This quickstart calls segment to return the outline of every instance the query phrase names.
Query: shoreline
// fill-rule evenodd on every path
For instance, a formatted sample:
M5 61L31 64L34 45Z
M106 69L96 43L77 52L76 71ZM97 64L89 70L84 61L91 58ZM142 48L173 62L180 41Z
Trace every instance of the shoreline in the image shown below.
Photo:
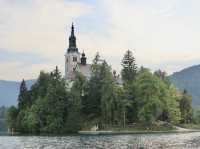
M133 130L135 131L128 130L124 130L118 131L114 130L114 131L109 130L91 131L78 131L77 133L61 134L53 134L47 133L35 134L27 133L29 134L16 132L17 133L12 134L8 132L2 132L1 131L0 136L66 136L73 135L71 136L78 135L120 135L137 134L162 134L179 133L191 133L200 132L200 129L188 129L177 127L176 129L172 130L153 130L155 131L147 130Z
M191 130L187 129L189 130L176 130L160 131L78 131L78 134L83 135L121 135L125 134L123 135L128 134L152 134L167 133L165 134L170 133L187 133L200 132L200 130Z

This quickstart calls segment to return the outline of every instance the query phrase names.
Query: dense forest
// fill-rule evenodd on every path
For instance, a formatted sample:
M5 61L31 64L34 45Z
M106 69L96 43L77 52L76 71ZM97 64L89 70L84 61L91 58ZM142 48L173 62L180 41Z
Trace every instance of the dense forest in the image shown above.
M160 121L172 124L191 123L192 121L192 98L187 93L187 91L181 92L176 89L168 80L166 73L159 70L153 73L148 69L143 67L139 68L137 66L132 52L128 50L123 57L122 62L121 78L123 83L119 83L119 77L115 72L113 73L111 68L106 61L100 61L100 57L98 53L94 59L91 67L92 71L90 79L88 80L81 74L77 71L75 79L72 85L63 78L58 68L49 73L41 71L36 83L28 90L24 79L21 83L17 107L12 106L8 109L7 116L7 123L10 130L23 133L54 133L58 134L65 133L73 133L79 130L87 130L98 123L99 129L104 129L108 127L117 126L124 128L135 123L149 125Z

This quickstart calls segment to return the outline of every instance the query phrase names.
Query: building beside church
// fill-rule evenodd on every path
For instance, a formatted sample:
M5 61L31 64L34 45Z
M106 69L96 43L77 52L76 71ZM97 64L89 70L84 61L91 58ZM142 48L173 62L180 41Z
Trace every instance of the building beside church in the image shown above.
M81 72L85 77L89 79L91 74L91 64L87 64L87 58L84 52L80 53L76 43L76 38L74 28L74 26L72 22L71 33L71 34L69 38L69 46L65 54L65 76L66 80L73 81L75 78L75 72Z

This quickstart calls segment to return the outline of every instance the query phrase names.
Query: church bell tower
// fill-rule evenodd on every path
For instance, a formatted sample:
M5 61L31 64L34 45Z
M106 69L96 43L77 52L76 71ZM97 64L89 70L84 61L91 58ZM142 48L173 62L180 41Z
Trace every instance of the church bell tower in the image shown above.
M80 61L80 54L76 44L76 40L74 28L74 24L72 22L71 30L71 34L69 38L69 46L66 52L65 57L65 78L68 80L73 80L74 76L74 72L78 63L80 63L81 59Z

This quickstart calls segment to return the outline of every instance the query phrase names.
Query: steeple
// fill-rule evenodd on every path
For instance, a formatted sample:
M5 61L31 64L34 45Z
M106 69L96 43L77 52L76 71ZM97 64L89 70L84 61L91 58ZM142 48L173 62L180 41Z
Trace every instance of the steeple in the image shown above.
M71 34L69 38L69 45L68 52L78 52L78 48L76 46L76 39L74 31L74 25L72 22L71 30Z
M71 37L72 37L76 36L74 34L74 25L72 21L71 32Z

